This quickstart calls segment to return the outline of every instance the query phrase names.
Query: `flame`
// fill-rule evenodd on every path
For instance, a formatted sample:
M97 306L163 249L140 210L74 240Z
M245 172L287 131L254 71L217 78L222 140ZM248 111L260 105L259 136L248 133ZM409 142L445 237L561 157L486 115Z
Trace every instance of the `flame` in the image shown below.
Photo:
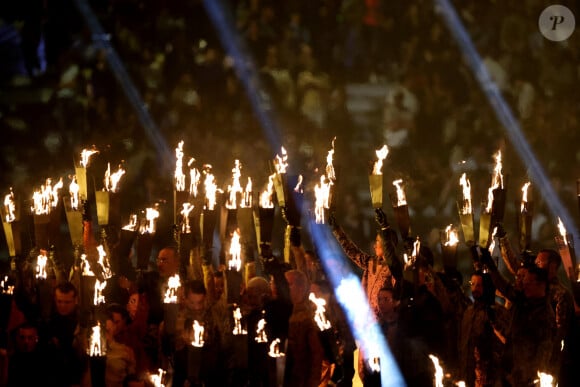
M4 202L5 212L6 212L5 221L8 223L12 222L17 219L16 218L15 213L16 209L15 202L15 197L11 187L10 189L10 193L5 196Z
M496 189L503 189L502 161L501 152L499 149L498 151L494 156L496 163L493 171L491 183L490 187L488 190L488 196L486 209L486 213L490 213L492 211L493 201L493 191Z
M459 381L455 383L456 386L461 387L466 387L466 385L464 381Z
M81 256L81 260L82 276L88 276L92 277L95 276L94 272L92 271L89 263L87 259L87 255L86 254L82 254Z
M190 169L190 186L189 191L192 196L197 197L198 193L198 188L201 176L200 171L196 168L191 166L195 160L194 158L190 158L189 163L188 161L188 166Z
M490 253L492 255L496 245L495 238L495 237L497 233L497 227L494 227L492 233L491 238L491 242L489 247L488 250Z
M137 227L137 215L135 214L131 214L129 224L125 225L127 226L122 227L123 230L134 231L136 231Z
M260 207L265 208L273 208L274 206L272 199L274 188L274 182L275 174L273 174L269 176L269 177L266 189L260 194Z
M71 179L71 182L69 186L70 202L72 211L73 210L78 210L79 206L79 186L77 182L76 177L74 174Z
M303 193L302 185L303 183L303 176L301 175L299 175L297 181L297 183L294 189L295 192L299 193Z
M88 149L83 149L81 153L81 158L80 163L81 167L87 168L90 158L93 154L99 153L99 151L95 149L90 150Z
M530 182L526 182L523 186L521 190L522 190L522 195L521 212L524 212L526 209L526 205L525 205L528 201L528 190L531 183Z
M166 293L165 291L164 303L173 303L171 304L177 303L177 291L178 289L181 285L180 278L178 274L175 274L175 275L169 278L168 279Z
M229 253L231 257L228 263L228 267L230 270L234 269L237 271L239 271L241 267L241 254L240 233L238 228L233 233L231 239Z
M63 180L61 177L58 182L58 183L52 186L52 179L47 177L45 184L40 186L40 190L33 193L33 205L32 210L34 214L39 215L45 214L49 214L51 210L51 207L56 207L58 204L58 192L63 186Z
M2 294L12 295L14 291L14 285L8 285L8 276L5 276L3 280L0 281L0 288L2 292Z
M538 371L537 370L537 374L539 378L533 382L538 383L539 381L539 386L542 387L552 387L554 382L554 379L552 375Z
M281 342L279 338L275 338L270 345L270 348L268 354L270 357L277 358L285 356L285 354L281 352L279 347Z
M101 328L99 322L96 326L92 327L92 333L90 339L89 352L89 356L93 357L94 356L102 356L105 354L102 347L101 338Z
M567 235L567 231L560 217L558 217L558 227L560 234L563 238L564 243L567 245L568 245Z
M103 281L102 284L97 278L95 283L94 290L94 305L96 306L100 304L105 304L106 302L105 296L104 296L103 292L107 284L107 281Z
M48 259L44 250L41 250L40 254L37 257L36 274L36 278L39 279L46 279L47 277L47 273L46 268Z
M411 257L410 259L407 253L403 253L403 257L405 265L406 266L410 265L411 261Z
M150 234L154 234L156 231L156 221L159 217L160 213L159 212L156 208L146 208L145 213L145 218L146 222L139 230L141 234L149 233Z
M397 201L397 205L398 207L403 206L407 204L406 197L405 193L402 187L402 179L398 179L398 180L393 181L393 185L396 187Z
M105 191L114 192L118 192L118 185L122 176L125 174L125 171L120 164L118 170L111 175L110 168L110 163L108 163L108 167L105 173L104 184Z
M321 331L327 330L327 329L331 328L331 323L326 318L325 314L326 310L325 306L327 301L322 298L317 298L314 293L311 292L309 295L309 300L315 304L316 308L315 312L314 319L318 326Z
M247 331L243 329L241 322L242 315L240 307L237 307L233 312L234 324L233 335L246 335Z
M318 224L324 224L325 222L324 210L329 208L330 189L333 184L332 180L328 179L325 175L322 175L319 184L316 184L314 188L315 198L315 222Z
M375 356L368 359L368 365L371 371L376 373L380 372L380 357Z
M413 250L412 255L413 259L417 259L415 258L419 255L421 242L420 243L420 239L417 235L415 242L413 244Z
M334 148L334 143L336 139L336 137L334 137L331 144L331 148L328 152L326 160L327 163L325 172L328 179L332 181L336 181L336 176L333 164L333 156L335 151Z
M448 225L445 231L446 235L446 240L444 244L446 246L455 246L459 242L458 235L457 231L453 228L453 225Z
M163 378L166 373L167 372L161 369L158 369L158 374L151 374L149 378L154 387L165 387L165 384L162 383Z
M429 356L433 363L435 368L434 379L435 387L442 387L444 386L443 382L444 374L442 367L440 366L439 359L435 356L431 354L429 354Z
M109 262L103 245L98 245L97 249L99 256L98 264L101 266L103 276L106 280L112 277L112 273L111 271Z
M182 216L182 233L187 234L191 233L191 229L190 225L189 216L190 212L194 209L194 205L188 202L184 202L186 203L183 203L183 208L180 213Z
M204 326L201 324L196 320L195 319L192 326L193 330L193 339L191 343L194 347L199 347L199 348L203 347L204 343Z
M252 181L250 177L248 177L247 183L244 190L243 191L242 196L242 200L240 204L241 209L242 208L251 208L253 203L252 185Z
M288 165L288 161L287 163L288 158L286 149L283 147L281 147L281 156L277 154L274 160L274 165L276 172L276 173L281 174L286 173L286 172Z
M375 175L382 175L382 171L383 161L387 156L389 151L387 145L383 145L382 149L376 150L377 160L374 164L372 174Z
M266 324L266 320L262 317L258 322L256 333L255 341L259 343L267 343L268 339L265 328Z
M459 183L462 188L463 195L463 199L462 203L463 203L461 210L461 214L468 215L472 214L471 188L470 182L467 178L464 172L460 179Z
M225 207L229 209L233 209L237 208L237 195L243 193L242 187L240 183L241 173L241 163L237 158L234 163L234 167L232 170L232 184L228 186L227 190L229 194L228 200L226 202Z
M216 204L216 195L218 191L216 181L214 176L211 172L211 165L205 165L204 168L205 179L204 180L204 184L206 199L205 206L204 208L208 210L213 210Z
M175 182L175 187L176 191L185 191L185 180L186 176L183 172L183 159L184 155L183 148L184 142L183 140L178 143L176 150L175 148L176 162L176 166L174 174Z

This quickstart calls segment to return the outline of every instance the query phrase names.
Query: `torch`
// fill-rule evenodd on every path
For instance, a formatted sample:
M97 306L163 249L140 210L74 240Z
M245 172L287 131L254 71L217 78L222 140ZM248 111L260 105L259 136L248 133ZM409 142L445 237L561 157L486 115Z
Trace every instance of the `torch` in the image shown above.
M192 322L191 339L190 345L187 346L187 377L189 381L195 385L201 384L200 377L203 349L205 342L205 329L203 323L196 320Z
M273 372L275 376L274 379L277 387L283 385L283 381L284 375L286 358L285 357L285 353L281 351L281 347L283 344L279 338L275 338L271 343L270 342L268 355L270 358L271 364L270 368L274 370Z
M482 208L480 218L479 245L486 248L488 247L491 241L490 233L491 231L491 226L503 220L505 206L506 192L504 188L504 182L502 172L502 162L501 151L498 151L494 156L496 163L492 175L491 184L489 189L485 206L482 203Z
M173 223L177 225L177 218L179 215L178 211L182 206L188 199L188 193L186 190L186 176L183 171L183 159L184 155L183 148L184 142L183 140L178 143L176 150L175 148L176 161L176 165L174 173L174 188L173 192L174 196L173 207Z
M211 261L211 251L213 247L213 236L217 221L218 214L215 208L217 203L217 195L218 191L216 181L214 176L211 172L211 165L207 164L203 167L205 199L201 220L202 227L201 229L204 252L204 259L209 262Z
M181 285L180 278L178 274L176 274L168 279L164 299L164 310L165 332L169 335L174 335L176 331L177 316L178 310L178 290Z
M392 204L395 218L403 240L407 240L411 232L410 219L408 206L405 192L402 185L403 182L401 178L392 182L396 189L396 197L391 197Z
M261 251L261 255L263 256L265 252L263 250L265 246L270 246L272 241L272 232L274 220L274 206L273 202L274 184L274 174L269 176L267 185L264 191L261 192L258 210L258 217L253 219L255 220L256 234Z
M237 224L240 231L242 245L247 264L254 267L254 254L256 243L256 236L254 222L253 197L252 184L252 179L248 177L246 185L242 193L242 198L240 202L239 207L237 210Z
M465 173L461 177L459 183L462 188L462 198L460 203L458 203L459 216L460 220L464 238L464 242L468 245L472 245L475 241L474 234L474 218L472 206L471 195L471 187L470 182Z
M337 341L331 323L326 316L326 300L323 298L317 298L312 291L309 295L309 299L313 304L315 308L314 316L314 320L319 329L319 336L325 352L326 358L333 361L337 358L338 352L338 348L335 346Z
M92 327L89 339L89 345L87 349L87 353L89 357L91 380L92 386L105 386L106 349L107 347L104 335L102 335L100 323L96 323L98 324Z
M35 276L36 282L36 290L38 298L38 302L40 309L41 318L49 318L52 307L52 292L51 285L48 280L48 252L41 248L36 260Z
M20 228L20 206L17 204L14 193L10 187L10 193L5 196L4 203L0 215L2 218L2 223L10 257L14 258L22 253L22 248Z
M120 198L118 192L120 179L125 173L125 171L120 164L116 172L111 173L110 164L109 162L104 177L104 187L102 191L96 191L95 196L97 211L97 215L98 223L101 227L111 225L120 225Z
M441 244L443 260L443 264L445 272L448 273L456 269L457 263L457 253L458 235L457 231L453 225L448 225L445 230L441 232Z
M531 182L526 182L522 188L522 197L520 206L520 210L517 214L517 227L519 235L518 236L520 251L529 250L531 245L533 212L534 208L529 189Z
M562 259L562 262L569 279L573 283L577 281L577 274L575 258L575 253L573 243L573 236L570 234L568 234L562 221L559 217L558 219L558 227L560 234L555 237L556 244L559 252Z
M59 191L63 185L62 178L52 187L52 181L49 177L37 192L36 190L33 195L33 205L31 209L33 213L35 237L35 243L38 248L48 249L51 243L55 241L60 224L59 201Z
M382 149L376 150L377 160L373 166L372 172L369 176L370 191L371 195L371 200L373 208L382 208L383 200L383 178L382 171L383 161L387 156L389 151L387 146L383 145Z
M156 222L160 215L157 204L155 207L148 208L144 211L144 215L139 221L139 233L137 243L137 268L140 270L145 270L148 268L154 236L156 231Z
M81 201L79 193L80 189L76 176L72 176L69 186L69 200L65 201L65 209L66 217L73 246L81 246L83 243L83 214Z
M83 149L81 152L80 167L75 167L75 173L79 188L78 193L81 203L87 200L88 196L87 179L87 170L91 156L100 152L94 148L92 149Z

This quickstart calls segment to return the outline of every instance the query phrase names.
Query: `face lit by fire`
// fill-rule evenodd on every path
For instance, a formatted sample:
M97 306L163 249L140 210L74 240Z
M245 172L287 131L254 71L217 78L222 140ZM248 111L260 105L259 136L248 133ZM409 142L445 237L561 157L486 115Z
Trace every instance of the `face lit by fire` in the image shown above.
M159 273L162 278L166 279L178 273L179 267L179 260L177 254L175 250L170 248L163 248L159 253L157 259L157 265Z
M55 294L55 302L57 313L62 316L69 316L75 311L77 303L77 298L73 290L72 291L65 293L58 289L56 289Z
M471 287L471 291L472 295L475 300L480 300L483 295L484 290L483 279L480 275L473 275L472 274L470 283Z

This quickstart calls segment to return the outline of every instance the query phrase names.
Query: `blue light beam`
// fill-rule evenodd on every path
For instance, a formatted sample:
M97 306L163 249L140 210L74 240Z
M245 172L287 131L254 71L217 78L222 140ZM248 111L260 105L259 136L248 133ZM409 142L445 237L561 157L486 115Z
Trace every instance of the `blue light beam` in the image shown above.
M504 99L500 91L490 75L450 1L446 0L435 0L436 5L435 11L441 14L449 29L463 53L465 59L492 107L498 119L502 124L512 144L523 162L528 168L528 174L535 185L546 200L549 210L554 218L561 218L567 232L578 238L578 229L572 218L558 197L541 165L536 158L508 104Z
M123 89L128 99L134 108L147 136L156 150L162 167L164 171L171 171L174 161L174 157L165 140L161 135L157 126L150 115L146 105L143 101L137 89L131 80L121 60L110 42L110 35L106 34L87 1L85 0L75 0L75 4L85 21L92 34L92 39L96 46L104 51L109 65L117 80Z

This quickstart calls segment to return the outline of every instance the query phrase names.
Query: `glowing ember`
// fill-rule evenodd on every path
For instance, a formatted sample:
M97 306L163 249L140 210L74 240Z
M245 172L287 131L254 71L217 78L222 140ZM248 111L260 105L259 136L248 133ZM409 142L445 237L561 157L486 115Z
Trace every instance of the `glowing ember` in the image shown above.
M37 256L36 275L35 275L37 279L46 279L47 277L47 273L46 268L48 259L44 250L41 250L41 254Z
M310 293L309 298L310 301L313 302L316 307L314 319L318 326L321 331L327 330L327 329L331 328L331 323L326 318L325 314L326 310L325 306L327 302L322 298L317 298L314 293Z
M398 180L393 181L393 185L396 187L397 201L397 205L398 207L403 206L407 204L406 197L405 193L402 187L402 179L398 179Z
M562 237L565 244L568 245L567 236L567 232L563 223L561 219L558 216L558 227L560 234Z
M240 204L241 209L242 208L251 208L253 204L252 183L252 181L250 177L248 177L247 183L244 190L242 194L242 200Z
M247 331L243 328L241 323L242 315L240 308L241 307L237 307L233 312L234 324L233 334L236 335L246 335Z
M132 231L136 231L137 229L138 224L137 219L137 215L135 214L131 214L129 224L128 224L122 228L123 230Z
M383 145L382 149L376 150L377 160L374 164L372 174L375 175L382 175L383 160L387 157L389 151L387 145Z
M228 267L230 270L234 269L237 271L239 271L241 267L241 249L240 236L239 229L236 229L233 233L231 239L229 253L231 258L228 262Z
M267 343L268 339L265 328L266 324L265 318L261 318L258 322L256 333L255 341L259 343Z
M315 185L314 189L315 197L315 222L318 224L325 224L325 218L324 209L328 209L329 205L330 189L333 184L331 180L326 178L323 174L320 179L320 183Z
M334 137L331 144L332 148L328 152L326 160L327 163L325 171L326 175L329 180L334 181L336 180L336 176L333 164L333 155L335 151L334 148L334 143L336 139L336 137Z
M70 202L72 211L73 210L78 210L79 206L79 186L76 179L76 176L72 176L70 185L69 186Z
M439 359L435 356L431 354L429 356L433 363L435 368L434 379L435 387L442 387L444 386L443 382L444 374L442 367L440 366Z
M182 217L182 233L187 234L191 233L190 221L189 216L190 212L194 209L194 206L188 202L184 203L183 204L183 208L180 213Z
M464 172L460 179L459 183L462 188L463 198L461 212L464 215L468 215L472 214L471 188L470 182L467 178Z
M552 375L538 371L537 370L537 374L539 378L533 382L538 383L539 381L539 386L542 387L552 387L554 382L554 379Z
M273 208L274 206L272 198L273 197L274 187L274 181L275 175L273 174L269 176L269 177L266 189L260 194L260 204L259 202L260 207L265 208Z
M186 176L183 172L183 159L184 155L183 148L184 142L183 140L178 143L176 150L175 148L176 160L176 166L174 174L175 183L175 187L176 191L185 191L185 180Z
M493 156L495 157L496 163L493 171L491 183L490 187L488 191L487 205L485 210L487 214L492 211L493 203L493 191L496 189L503 189L502 161L501 153L502 152L498 150L497 154Z
M125 174L125 170L120 166L119 166L117 171L111 174L110 167L110 163L108 163L107 169L105 173L104 182L104 190L110 192L117 192L119 183L121 178Z
M288 165L288 161L287 163L288 158L286 150L284 147L281 147L281 156L277 154L274 160L274 165L276 172L276 173L281 174L286 173L286 172Z
M102 283L97 279L95 283L94 290L94 305L96 305L105 304L106 302L105 296L104 296L103 292L107 284L107 281L103 281Z
M167 288L166 293L165 291L164 303L168 303L166 304L173 303L177 303L177 291L178 289L181 285L180 278L178 274L176 274L168 279Z
M13 222L16 218L15 213L16 209L15 204L15 197L11 187L10 189L10 193L5 196L4 203L5 213L6 213L5 217L5 221L8 223Z
M193 339L191 343L194 347L203 347L204 343L204 326L201 324L196 320L195 319L192 326L193 330Z
M446 246L455 246L459 242L458 235L457 231L453 228L453 225L448 225L445 231L446 236L446 240L444 244Z
M89 352L89 356L93 357L97 356L101 356L105 355L104 347L102 349L101 334L101 329L100 324L95 325L97 326L92 327L92 333L90 338L90 342L88 350Z
M205 194L206 198L205 207L206 210L213 210L216 204L216 195L218 191L216 181L214 176L211 172L211 165L204 165L204 171L205 177L204 182Z
M228 192L228 199L225 205L227 209L233 209L237 208L237 199L238 195L243 193L242 187L240 183L241 173L241 165L240 161L236 159L234 163L234 167L232 170L232 184L228 186L227 190Z
M87 168L90 158L93 154L99 153L99 151L95 149L90 150L88 149L83 149L81 153L81 158L80 163L81 167Z
M280 351L280 344L281 342L279 338L275 338L270 345L270 348L268 354L270 357L277 358L285 356L285 354Z
M158 374L151 374L149 378L154 387L165 387L165 384L162 383L164 376L167 372L161 369L158 369Z
M198 193L198 188L201 177L201 175L198 169L191 166L195 160L194 158L191 158L188 163L188 167L190 168L190 186L189 191L192 196L197 197Z

